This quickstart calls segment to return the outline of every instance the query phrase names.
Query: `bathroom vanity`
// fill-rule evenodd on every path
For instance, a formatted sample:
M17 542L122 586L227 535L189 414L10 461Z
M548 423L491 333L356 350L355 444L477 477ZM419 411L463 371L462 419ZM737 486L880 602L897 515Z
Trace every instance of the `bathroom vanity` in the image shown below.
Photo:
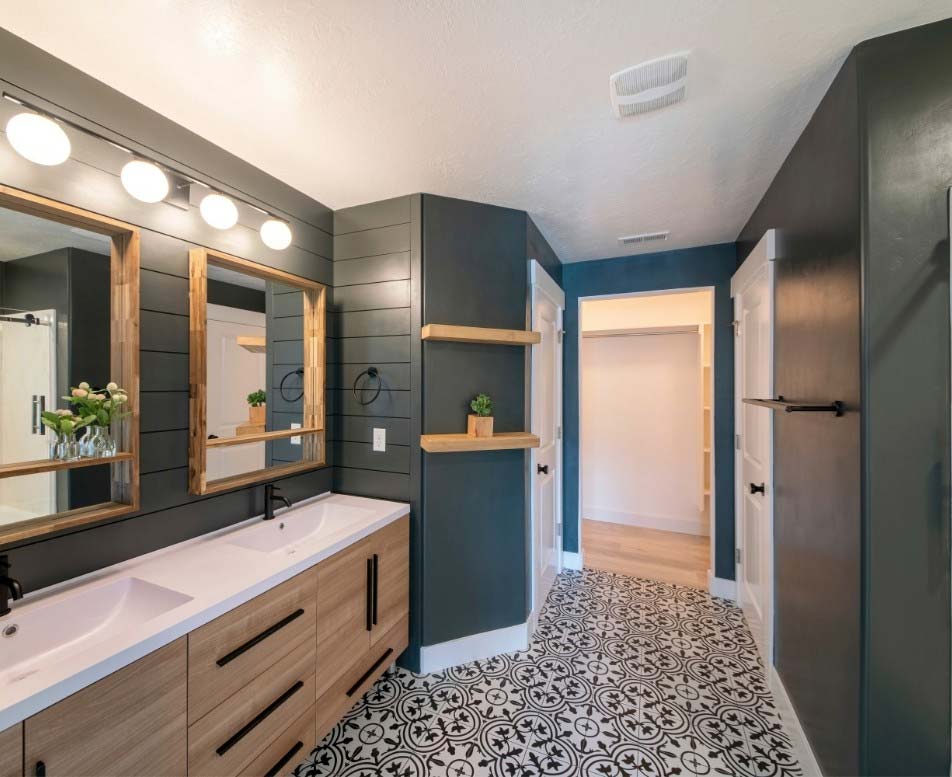
M409 507L404 504L329 494L280 513L271 521L254 520L144 556L26 598L0 621L0 646L6 659L0 672L0 777L108 775L276 775L290 772L406 648L408 639Z

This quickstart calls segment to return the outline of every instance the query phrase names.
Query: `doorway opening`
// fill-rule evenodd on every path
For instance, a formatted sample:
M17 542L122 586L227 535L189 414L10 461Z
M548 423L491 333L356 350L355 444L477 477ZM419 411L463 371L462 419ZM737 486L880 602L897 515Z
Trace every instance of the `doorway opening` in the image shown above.
M713 287L583 298L579 302L580 496L579 531L585 566L665 582L707 589L713 564L714 506L714 397Z

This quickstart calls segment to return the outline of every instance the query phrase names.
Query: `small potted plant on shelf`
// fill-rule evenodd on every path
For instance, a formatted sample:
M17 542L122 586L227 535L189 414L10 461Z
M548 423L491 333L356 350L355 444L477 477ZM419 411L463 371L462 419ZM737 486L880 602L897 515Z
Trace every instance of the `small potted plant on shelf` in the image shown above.
M247 402L249 406L249 424L253 425L262 426L266 423L266 394L264 390L258 389L247 396Z
M486 393L480 393L470 401L470 407L473 412L468 415L467 435L471 437L484 438L493 436L493 404L491 399Z

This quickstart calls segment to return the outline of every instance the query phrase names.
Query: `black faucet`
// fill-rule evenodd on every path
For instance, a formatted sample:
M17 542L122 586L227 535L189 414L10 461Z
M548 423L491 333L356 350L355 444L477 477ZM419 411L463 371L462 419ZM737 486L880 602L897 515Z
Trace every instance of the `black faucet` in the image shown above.
M10 565L7 556L0 556L0 617L10 613L9 601L22 598L22 588L19 582L9 576Z
M290 509L292 502L286 497L280 494L280 490L273 484L265 484L265 509L264 520L270 520L274 519L274 502L280 502Z

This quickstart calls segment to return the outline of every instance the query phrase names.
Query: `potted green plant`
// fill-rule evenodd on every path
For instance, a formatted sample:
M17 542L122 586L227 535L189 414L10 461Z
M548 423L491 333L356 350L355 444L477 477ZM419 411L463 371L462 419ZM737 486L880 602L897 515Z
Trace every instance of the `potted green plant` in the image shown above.
M247 395L247 402L249 406L249 423L253 425L264 425L266 422L266 391L259 389Z
M470 401L470 407L473 412L468 416L467 435L471 437L484 438L493 436L493 404L491 398L486 393L480 393Z

